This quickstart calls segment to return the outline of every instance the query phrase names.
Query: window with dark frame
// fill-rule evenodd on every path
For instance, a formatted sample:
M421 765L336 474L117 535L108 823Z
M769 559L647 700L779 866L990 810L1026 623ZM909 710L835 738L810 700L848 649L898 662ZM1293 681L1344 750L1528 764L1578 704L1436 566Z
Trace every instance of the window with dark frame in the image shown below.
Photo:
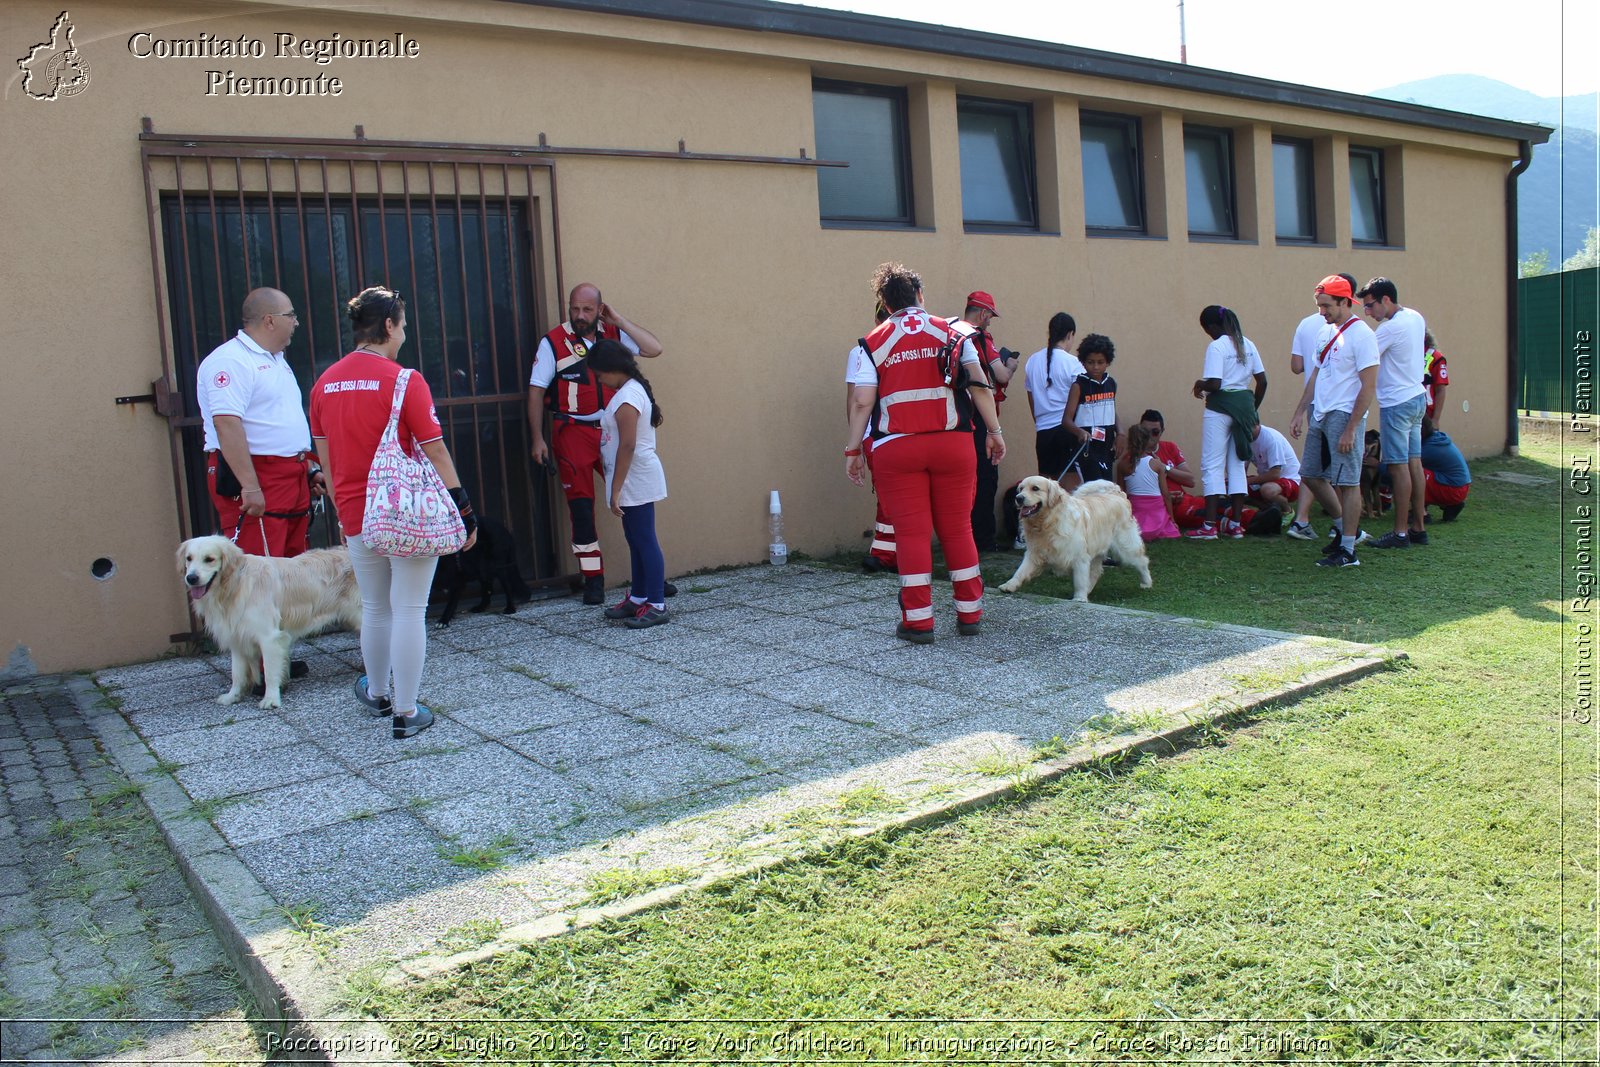
M1315 242L1317 238L1316 223L1313 144L1309 141L1289 138L1274 138L1272 142L1275 214L1275 235L1279 242Z
M1387 244L1385 217L1383 170L1383 153L1381 149L1351 146L1349 156L1352 242L1360 244Z
M1146 227L1141 156L1140 121L1136 116L1083 112L1080 116L1081 157L1084 189L1083 204L1086 230L1092 233L1145 233Z
M1188 232L1196 236L1233 238L1237 236L1232 158L1232 133L1228 130L1185 125L1184 130L1184 146L1187 198Z
M1026 103L958 97L957 104L963 211L964 222L968 226L1034 230L1038 229L1032 131L1032 107Z
M913 220L907 128L907 97L903 88L816 80L813 84L813 104L818 158L846 161L850 166L817 168L820 217L825 222L912 226Z

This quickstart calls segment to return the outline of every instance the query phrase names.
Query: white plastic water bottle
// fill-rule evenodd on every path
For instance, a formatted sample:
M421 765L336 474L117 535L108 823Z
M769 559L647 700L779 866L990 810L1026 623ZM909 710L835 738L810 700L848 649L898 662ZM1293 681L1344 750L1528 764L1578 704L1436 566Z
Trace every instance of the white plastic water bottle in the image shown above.
M788 558L787 546L784 537L782 511L778 490L773 490L770 495L769 512L769 564L776 566L786 565Z

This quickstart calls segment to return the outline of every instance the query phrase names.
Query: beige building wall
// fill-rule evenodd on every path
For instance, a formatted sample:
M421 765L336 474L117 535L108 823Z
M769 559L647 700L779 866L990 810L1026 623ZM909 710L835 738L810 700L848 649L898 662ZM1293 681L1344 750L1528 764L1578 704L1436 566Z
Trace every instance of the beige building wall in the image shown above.
M491 2L437 5L395 0L382 8L236 3L72 6L76 45L92 73L82 94L49 102L28 99L13 73L0 100L0 184L8 198L0 217L1 348L13 373L0 405L14 451L0 525L4 545L0 655L47 672L156 657L190 624L171 558L180 534L167 426L148 404L116 405L163 374L138 130L146 115L159 133L349 139L358 123L374 139L609 148L814 158L811 77L888 82L909 87L918 230L828 230L819 225L816 172L809 166L568 155L557 156L563 281L596 280L610 302L662 339L666 355L645 366L668 417L659 438L672 496L657 513L670 573L764 557L767 491L782 490L791 546L816 555L861 546L873 501L842 477L844 353L869 324L868 278L876 263L897 258L923 271L932 312L957 314L966 291L983 287L998 298L997 341L1028 354L1043 345L1046 319L1060 309L1115 340L1123 423L1151 405L1165 410L1174 438L1197 454L1200 405L1188 395L1206 343L1195 317L1208 302L1234 307L1269 366L1268 421L1286 427L1298 388L1287 369L1289 338L1321 276L1339 270L1395 278L1403 301L1426 314L1452 364L1449 430L1470 456L1504 447L1506 319L1504 181L1517 147L1509 140L1073 74L815 39ZM963 227L954 97L960 92L1034 102L1041 234L967 234ZM1078 141L1079 106L1143 116L1152 238L1085 237ZM141 29L158 37L237 36L411 35L422 49L415 61L135 59L127 43ZM1185 120L1235 130L1241 241L1188 240L1181 134ZM1317 140L1323 245L1279 247L1273 239L1270 143L1274 131ZM1346 152L1351 142L1390 150L1393 233L1404 233L1403 247L1351 247ZM275 99L205 96L207 68L254 74L341 77L340 97ZM0 10L0 38L16 55L45 38L61 8L23 0ZM1033 431L1020 386L1002 409L1010 450L1001 485L1031 472ZM627 566L621 530L607 519L601 532L616 575ZM103 557L117 569L101 581L90 570Z

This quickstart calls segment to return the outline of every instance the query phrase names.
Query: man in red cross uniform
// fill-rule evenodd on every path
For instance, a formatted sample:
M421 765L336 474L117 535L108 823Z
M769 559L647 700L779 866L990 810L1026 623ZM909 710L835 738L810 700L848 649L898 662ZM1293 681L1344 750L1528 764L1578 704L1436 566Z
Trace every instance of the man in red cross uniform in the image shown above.
M531 455L535 465L545 465L553 455L568 506L572 529L572 546L583 580L583 602L596 605L604 602L603 564L594 517L595 476L605 477L600 455L600 414L612 395L587 366L586 354L600 338L616 339L638 357L659 357L663 348L651 332L625 318L603 301L600 289L591 283L576 285L569 297L568 320L549 332L539 343L530 380L528 411L532 440ZM547 406L553 421L548 445L542 429Z
M242 306L242 329L204 359L197 370L197 395L202 418L208 484L223 535L232 537L247 554L292 558L306 550L311 496L325 492L325 479L310 453L311 441L301 390L284 354L299 322L289 296L274 288L259 288L248 293ZM223 459L234 480L223 493L217 490Z

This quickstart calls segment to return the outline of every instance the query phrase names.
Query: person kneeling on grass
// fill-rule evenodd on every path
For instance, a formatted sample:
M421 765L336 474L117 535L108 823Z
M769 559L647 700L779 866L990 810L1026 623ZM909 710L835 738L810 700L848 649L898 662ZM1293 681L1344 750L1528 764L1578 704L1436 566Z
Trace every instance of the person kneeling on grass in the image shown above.
M609 509L622 520L633 566L630 594L603 612L606 619L623 620L629 628L642 629L670 621L665 604L665 563L655 532L655 503L668 497L664 472L655 450L655 431L664 417L633 355L618 342L605 338L588 351L588 365L608 389L616 391L601 414L601 451L606 480L605 491Z
M1424 417L1421 430L1422 448L1421 457L1426 487L1425 505L1434 505L1443 508L1442 522L1453 522L1464 507L1471 485L1470 471L1462 454L1443 430L1437 429L1431 419Z

